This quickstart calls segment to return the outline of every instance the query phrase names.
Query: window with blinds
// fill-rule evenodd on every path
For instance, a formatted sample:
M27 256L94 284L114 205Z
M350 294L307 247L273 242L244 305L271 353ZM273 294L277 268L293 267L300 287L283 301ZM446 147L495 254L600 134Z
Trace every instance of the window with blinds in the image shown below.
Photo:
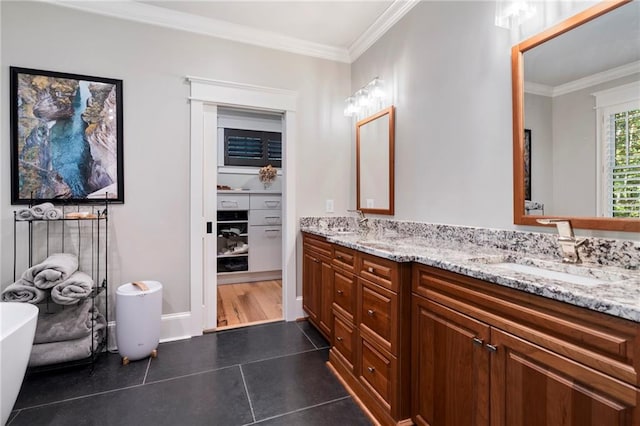
M224 128L224 162L225 166L239 166L262 167L270 164L274 167L281 167L282 159L282 142L281 133L277 132L254 131L250 130L234 129Z
M640 109L632 109L627 111L614 112L606 115L604 120L605 132L605 150L603 170L605 183L605 205L609 217L636 218L640 217Z

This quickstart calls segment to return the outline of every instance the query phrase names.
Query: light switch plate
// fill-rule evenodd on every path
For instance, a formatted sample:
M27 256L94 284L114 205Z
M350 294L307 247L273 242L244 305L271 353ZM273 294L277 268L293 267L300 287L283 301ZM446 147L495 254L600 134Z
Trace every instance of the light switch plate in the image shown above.
M334 211L334 200L330 199L327 199L326 202L326 212L329 213L333 213Z

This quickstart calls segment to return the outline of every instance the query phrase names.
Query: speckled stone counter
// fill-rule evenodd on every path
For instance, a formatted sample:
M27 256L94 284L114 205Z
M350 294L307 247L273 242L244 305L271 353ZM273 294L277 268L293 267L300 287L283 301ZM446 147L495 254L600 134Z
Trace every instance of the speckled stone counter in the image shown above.
M365 229L359 229L355 218L315 217L301 219L300 226L302 231L326 237L330 242L399 262L415 262L449 271L619 317L640 322L640 241L589 238L579 249L582 265L561 264L557 235L552 234L432 224L381 219L370 219ZM594 285L584 284L575 284L550 278L545 278L504 268L500 263L514 263L543 268L605 281Z

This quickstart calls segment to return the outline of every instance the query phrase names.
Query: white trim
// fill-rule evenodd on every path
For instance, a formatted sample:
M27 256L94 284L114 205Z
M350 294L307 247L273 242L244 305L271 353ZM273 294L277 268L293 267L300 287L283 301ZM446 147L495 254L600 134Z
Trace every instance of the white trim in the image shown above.
M258 175L260 167L248 167L226 166L218 166L218 173L223 174L231 174L254 175ZM282 175L282 170L279 168L277 168L277 175L280 176Z
M640 81L635 82L600 91L591 94L596 98L595 103L595 108L602 108L625 103L640 100Z
M191 327L192 320L190 312L182 312L180 313L166 314L161 317L160 343L162 343L177 340L192 338ZM117 345L115 329L116 325L116 321L110 321L108 325L109 350L117 350Z
M524 81L524 92L526 93L543 96L549 97L553 97L553 87L547 85Z
M229 22L217 19L209 18L133 1L85 1L69 2L57 0L42 0L48 3L92 13L180 30L263 47L308 56L349 63L350 59L349 54L346 48L317 43Z
M217 131L205 123L213 120L204 116L220 105L283 112L283 168L285 172L283 182L283 265L282 269L283 289L283 315L285 320L294 321L301 310L301 304L297 303L296 274L296 244L297 222L295 203L295 186L296 178L295 157L297 92L195 77L186 77L191 84L191 162L191 203L192 208L190 229L191 235L191 305L192 323L191 328L194 335L201 334L203 329L213 329L217 328L214 299L217 283L217 276L202 271L207 268L205 257L207 252L203 245L205 231L206 211L215 212L210 205L209 197L215 197L216 176L214 170L206 171L203 162L209 147L215 151ZM213 142L205 137L210 132L214 133ZM209 218L213 223L215 227L215 218ZM203 302L207 303L206 310Z
M204 120L203 103L199 101L192 101L190 107L191 122L190 141L190 289L190 306L192 318L191 335L201 335L203 330L203 293L202 289L203 275L202 259L204 255L204 232L206 228L204 213L203 186L204 158L202 154L204 147Z
M631 75L640 73L640 61L636 61L628 64L598 73L556 86L552 86L525 81L524 84L524 92L543 96L554 97L563 95L590 87L613 80Z
M357 39L348 49L349 52L350 62L354 62L359 57L387 32L395 24L420 2L420 0L395 0L373 24L361 35Z
M303 303L302 296L300 296L296 298L295 311L295 317L296 319L303 318L307 317L307 314L304 312L303 307Z

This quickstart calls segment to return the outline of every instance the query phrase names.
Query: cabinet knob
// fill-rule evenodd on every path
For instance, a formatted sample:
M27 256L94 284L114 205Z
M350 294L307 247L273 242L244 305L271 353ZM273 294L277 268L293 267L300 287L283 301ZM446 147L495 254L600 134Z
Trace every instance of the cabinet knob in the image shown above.
M371 373L373 373L375 370L375 368L373 367L367 367L367 370Z
M342 255L336 255L336 258L340 260L344 259L343 258Z
M367 312L368 315L370 316L374 316L375 312L374 310L369 309Z
M339 295L343 295L343 291L341 290L337 290L337 294Z
M483 340L479 338L475 337L472 339L474 344L481 346L484 344Z
M343 342L343 338L339 336L336 337L337 341L341 342L342 340Z
M312 260L316 263L320 263L320 260L316 258L315 258Z
M489 344L486 344L486 348L490 351L493 352L497 352L498 348L497 346Z
M369 273L374 273L375 271L376 270L372 267L368 267L367 270Z

